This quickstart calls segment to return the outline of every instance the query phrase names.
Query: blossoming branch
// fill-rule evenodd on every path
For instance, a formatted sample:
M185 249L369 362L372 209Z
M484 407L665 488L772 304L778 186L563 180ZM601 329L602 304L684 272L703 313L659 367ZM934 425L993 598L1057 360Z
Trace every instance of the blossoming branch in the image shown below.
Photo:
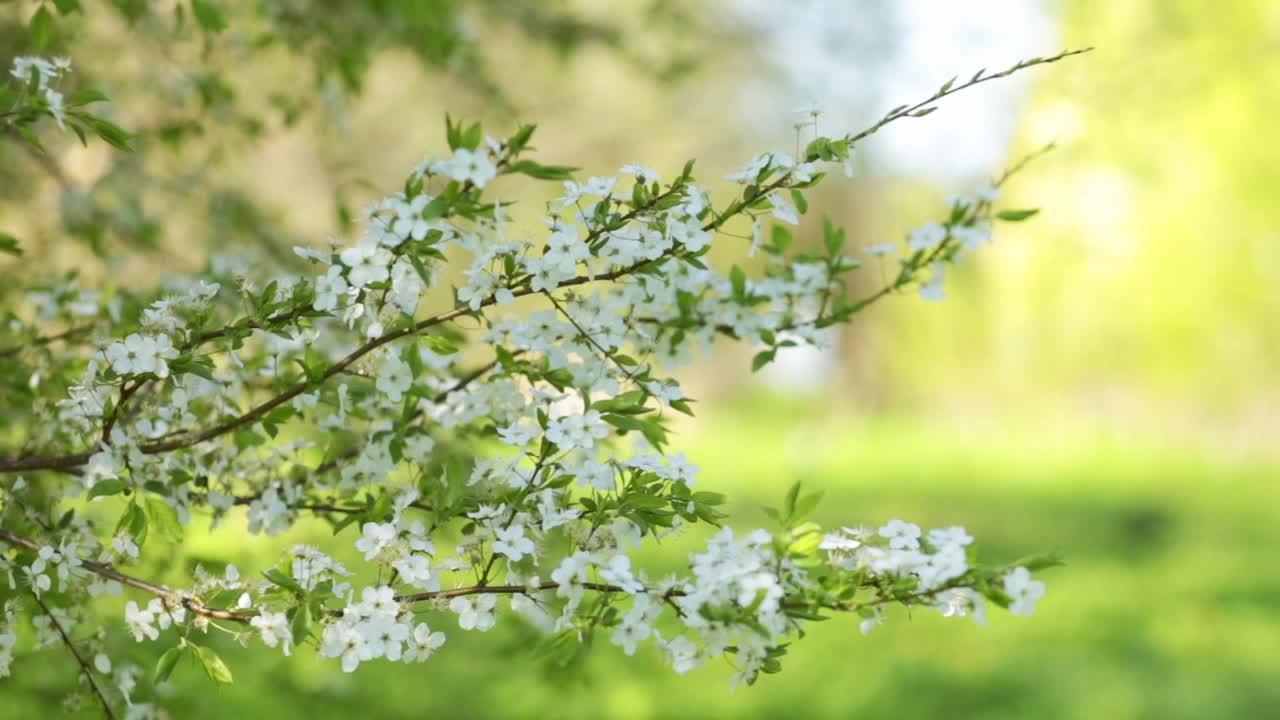
M26 378L34 421L0 463L0 572L11 590L0 620L0 676L22 671L19 616L34 618L34 647L62 644L76 657L89 690L109 716L120 706L139 717L157 711L138 686L139 669L110 659L121 634L162 646L152 680L163 683L188 656L216 682L232 682L234 664L216 654L206 636L218 632L292 654L308 648L349 672L376 662L421 662L440 651L451 631L488 631L503 613L519 614L546 632L556 660L568 663L597 632L630 654L651 644L682 674L719 655L730 658L744 684L780 669L787 645L814 623L836 613L856 613L864 635L889 617L889 606L922 606L983 622L987 603L1029 615L1045 588L1031 573L1057 562L1046 556L998 567L980 564L972 537L961 527L926 529L902 520L824 530L808 519L821 497L794 487L771 513L773 528L741 532L722 526L724 496L697 483L698 466L667 449L672 413L695 414L673 372L723 338L752 347L757 370L790 346L823 344L824 332L889 296L913 290L928 301L942 299L947 269L990 241L993 222L1026 220L1034 211L996 208L1007 173L943 208L939 217L896 242L849 248L844 231L823 220L821 251L796 251L792 231L809 209L805 193L848 165L857 144L890 123L931 114L937 102L967 88L1076 54L1075 50L947 84L921 102L896 108L865 130L838 137L813 136L801 153L764 152L727 177L735 195L717 207L689 164L669 178L641 164L582 181L572 168L532 160L533 125L500 139L446 119L449 156L423 160L399 189L368 209L354 243L294 250L312 266L303 276L219 265L152 290L103 291L67 281L29 288L26 307L11 309L0 349L0 369ZM175 588L139 576L149 554L171 551L194 515L269 535L287 535L306 517L323 518L336 530L330 547L298 544L271 565L246 574L234 566L198 567L187 583ZM69 62L20 57L11 74L22 87L0 119L27 132L44 116L61 126L96 129L125 147L129 136L72 107L52 85L70 71ZM719 527L681 573L660 576L634 561L635 550L703 523ZM538 229L515 225L499 192L505 183L558 182L563 194L547 204ZM708 251L726 237L762 270L717 266ZM894 268L882 286L861 294L849 279L869 262ZM126 596L124 617L99 618L97 596ZM444 287L443 270L463 267L461 286ZM428 315L423 305L444 295L451 309Z

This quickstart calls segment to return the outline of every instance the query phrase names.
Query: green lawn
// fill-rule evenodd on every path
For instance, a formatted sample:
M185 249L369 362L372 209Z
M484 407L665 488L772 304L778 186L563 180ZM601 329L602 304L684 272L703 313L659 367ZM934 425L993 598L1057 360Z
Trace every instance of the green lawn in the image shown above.
M1070 563L1047 574L1050 592L1032 618L1016 618L992 608L986 628L926 611L893 613L889 623L863 638L852 619L833 620L793 647L781 675L765 677L756 687L728 691L729 666L715 662L682 679L665 668L651 647L632 659L600 641L584 671L571 678L552 676L532 654L533 633L509 621L486 635L465 635L445 616L433 622L450 633L442 651L423 666L381 665L347 677L304 650L293 660L224 643L219 649L238 679L232 687L215 687L189 666L174 674L180 693L169 704L175 717L378 718L463 717L599 717L1192 718L1280 717L1280 532L1275 508L1280 507L1280 464L1216 460L1204 454L1029 431L1017 437L932 433L912 424L804 423L793 412L767 413L754 406L739 412L710 413L684 434L687 451L704 468L700 485L733 493L735 526L746 528L766 521L757 504L775 501L798 475L827 494L817 518L827 524L879 523L895 515L925 524L965 524L980 541L985 559L998 563L1041 550L1059 550ZM16 677L0 682L0 717L43 717L73 674L62 650L46 650L15 664ZM654 567L680 559L697 538L681 538L650 558ZM195 543L200 553L213 553L241 530L233 525ZM138 652L139 661L149 668L157 655Z

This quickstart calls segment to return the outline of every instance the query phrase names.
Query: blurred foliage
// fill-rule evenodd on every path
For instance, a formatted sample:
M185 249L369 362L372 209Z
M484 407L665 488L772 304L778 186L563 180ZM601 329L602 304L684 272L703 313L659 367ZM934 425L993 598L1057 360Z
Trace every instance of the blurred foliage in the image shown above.
M484 109L483 116L512 121L521 109L509 91L511 74L491 61L494 36L530 55L549 54L561 63L586 48L602 48L636 73L664 83L696 66L696 55L683 47L695 24L679 5L661 1L630 4L630 13L586 12L567 1L471 0L181 0L174 2L63 0L56 2L0 2L0 64L7 69L15 55L70 55L78 87L101 88L113 101L108 117L135 133L133 156L74 146L74 138L46 132L47 156L10 142L0 142L0 223L24 241L29 261L49 270L76 268L94 281L126 266L135 272L152 262L132 255L142 251L174 271L202 265L208 248L256 254L286 266L296 260L289 249L298 237L297 215L331 204L336 211L304 230L343 231L353 211L346 201L350 188L364 181L346 161L362 151L351 135L352 114L366 91L372 61L409 54L417 74L396 93L409 116L393 118L397 127L437 125L445 109ZM294 216L271 207L274 199L253 186L251 166L285 138L302 136L321 165L328 197L307 196L312 187L293 192ZM399 173L420 159L423 147L401 142ZM660 54L635 36L638 26L644 35L662 38ZM432 108L426 124L418 113L425 102Z
M1061 148L1012 186L1009 202L1033 198L1046 209L1036 222L1004 234L994 250L956 275L951 302L928 314L905 307L872 327L875 373L906 405L959 415L1017 413L1108 423L1123 433L1143 424L1154 432L1177 432L1189 440L1273 448L1280 384L1275 373L1280 354L1280 202L1280 151L1272 117L1280 99L1280 4L1263 0L1215 4L1145 0L1119 3L1081 0L1061 4L1063 45L1097 45L1087 61L1041 77L1025 110L1015 153L1057 138Z

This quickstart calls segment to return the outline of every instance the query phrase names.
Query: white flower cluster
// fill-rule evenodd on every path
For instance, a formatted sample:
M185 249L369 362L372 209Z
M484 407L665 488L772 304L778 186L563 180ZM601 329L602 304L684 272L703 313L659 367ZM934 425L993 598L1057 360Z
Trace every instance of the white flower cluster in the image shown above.
M161 379L168 377L169 369L166 361L178 357L178 352L167 335L145 336L134 332L120 342L111 343L104 351L105 360L118 375L144 374L150 373Z
M65 129L64 96L50 85L71 70L70 58L61 57L48 60L38 57L19 56L13 59L10 74L20 82L25 83L35 77L38 91L42 96L50 112L60 127Z
M29 564L23 566L21 570L33 592L37 595L52 588L52 579L47 573L51 570L55 573L59 581L58 591L66 590L68 581L82 564L78 555L79 551L74 540L65 537L58 549L51 546L42 546Z
M905 247L908 254L921 254L933 258L939 257L939 251L951 240L955 241L957 250L950 260L957 263L964 256L990 241L992 234L990 222L982 217L974 217L965 222L942 223L930 221L908 232ZM944 289L946 262L940 259L932 259L928 264L930 278L918 287L918 293L922 300L937 302L944 299ZM951 201L951 208L963 211L980 207L989 207L1001 194L996 187L986 184L975 189L972 198L958 197ZM862 249L865 254L878 257L892 254L900 249L899 243L873 244Z
M691 557L693 580L682 587L684 593L674 599L689 630L697 634L699 650L692 652L688 643L677 637L674 652L670 643L666 647L674 668L681 673L693 668L705 658L719 656L735 646L739 670L733 682L754 679L769 658L771 649L781 643L793 625L783 610L782 602L787 592L787 585L799 579L800 571L786 559L776 556L773 535L759 529L738 540L731 529L724 528L711 540L705 552Z
M445 635L432 631L426 623L415 622L414 614L403 610L389 586L363 588L359 602L349 604L343 609L341 619L326 626L324 630L320 652L323 656L341 659L342 670L352 672L363 662L381 658L396 662L423 662L445 642Z
M143 608L133 601L128 601L125 610L125 624L138 642L144 639L156 640L160 631L168 628L174 624L182 624L186 616L186 609L180 605L169 606L161 598L154 598Z

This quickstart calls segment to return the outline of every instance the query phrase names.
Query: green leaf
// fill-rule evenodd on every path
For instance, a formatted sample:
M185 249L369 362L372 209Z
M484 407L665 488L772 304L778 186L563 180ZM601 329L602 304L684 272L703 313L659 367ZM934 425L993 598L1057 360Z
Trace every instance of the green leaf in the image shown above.
M36 49L44 49L52 36L53 28L53 16L45 6L42 4L30 20L29 31L32 43Z
M52 0L55 6L60 14L65 15L81 10L81 6L79 0Z
M688 400L684 399L680 399L678 400L674 400L670 402L670 407L684 414L692 417L694 414Z
M39 91L40 83L40 75L37 69L32 68L25 78L18 78L21 80L25 80L25 90L28 95L34 95Z
M1026 557L1012 564L1015 567L1021 566L1032 572L1054 567L1067 565L1065 559L1057 553L1049 553Z
M278 426L286 422L296 414L296 410L291 405L282 405L262 419L262 424L265 431L273 438L278 434Z
M311 619L309 606L304 604L295 609L291 622L291 633L294 646L299 645L307 639L309 632L310 619Z
M118 149L131 152L132 148L129 144L131 134L110 122L94 116L79 112L78 118L88 126L102 139Z
M204 378L211 381L213 380L213 375L212 368L204 363L182 358L178 358L169 363L169 367L172 375L193 374Z
M163 654L158 661L155 669L153 683L158 684L165 682L171 675L181 657L185 650L183 647L172 647Z
M449 209L451 202L448 196L442 195L430 201L422 210L421 217L426 220L431 220L444 216Z
M845 240L845 233L843 229L837 229L832 223L829 217L824 216L823 220L824 238L824 244L827 251L830 256L836 256L841 250Z
M793 521L803 519L809 515L817 506L823 496L823 491L816 491L801 498L795 503Z
M445 356L454 354L458 352L457 347L447 339L438 335L423 336L423 343L435 354Z
M509 147L513 153L519 153L527 146L536 128L535 124L525 124L520 127L508 142Z
M227 27L225 19L218 7L210 0L191 0L191 7L198 23L204 31L214 33L220 32Z
M86 499L92 500L97 497L109 496L118 494L122 492L128 487L124 481L118 478L108 478L96 482L87 494Z
M733 297L739 301L745 300L746 296L746 277L745 273L736 263L731 270L730 275Z
M109 101L108 97L100 91L93 89L83 89L73 94L66 102L67 107L76 107L98 102L104 102Z
M6 233L0 233L0 253L4 253L20 257L23 255L23 251L19 245L17 238Z
M148 523L146 513L137 505L136 500L129 503L118 522L115 533L127 532L138 546L144 545L148 532Z
M983 586L979 588L982 594L986 599L1000 607L1007 609L1012 603L1012 598L1005 593L1002 589L985 583Z
M803 534L797 538L788 546L788 553L804 556L816 552L822 540L822 534L815 532Z
M691 159L686 162L683 168L680 176L676 184L680 184L693 180L692 172L695 164L695 159Z
M462 134L460 125L454 125L449 114L446 113L445 121L446 123L446 134L447 142L451 150L457 150L462 144Z
M219 683L230 684L234 681L229 669L220 657L210 648L192 644L197 656L209 678Z
M789 489L784 500L783 509L785 517L789 519L795 515L797 501L801 487L801 482L797 480Z
M819 610L797 607L784 607L784 611L787 616L816 622L825 621L831 619L827 616L821 615Z
M536 179L551 180L569 180L578 168L567 166L542 165L531 160L521 160L511 166L510 172L524 174Z
M829 160L835 157L831 148L831 140L824 137L818 137L809 143L805 149L802 157L809 158Z
M302 592L302 587L295 580L276 569L270 569L263 572L264 577L271 582L276 585L295 592Z
M623 432L644 431L645 425L643 421L629 416L612 413L607 413L602 416L603 420Z
M793 201L800 214L806 214L809 206L807 199L802 193L797 190L793 189L789 192Z
M659 496L635 493L627 496L625 500L626 504L637 508L655 510L665 508L668 503L667 499Z
M659 452L663 452L667 439L667 433L666 429L662 424L662 420L661 416L654 416L643 422L642 432L646 440Z
M1032 217L1039 213L1039 209L1021 209L1017 210L1005 210L997 213L997 218L1004 221L1013 222L1019 222Z
M780 225L775 224L772 228L771 239L773 245L779 253L784 253L788 250L792 243L792 234L788 229Z
M464 148L474 151L479 145L483 136L480 122L475 122L462 134L461 143Z
M752 362L752 372L756 372L775 359L776 349L769 349L771 350L761 351L754 356Z
M697 504L712 505L720 505L725 503L728 499L726 495L722 493L707 491L700 491L693 493L692 498Z
M83 128L79 125L73 122L68 125L84 147L88 146L87 136Z
M543 379L555 386L558 389L562 391L567 387L571 385L573 381L572 373L566 368L559 368L552 371L543 373Z
M145 501L146 509L151 525L155 527L166 537L174 542L181 542L183 538L183 529L175 509L157 497L147 497Z
M27 125L18 125L15 129L19 136L33 148L42 154L47 154L46 150L38 138Z
M651 410L643 405L646 397L643 391L637 390L623 393L615 397L597 401L592 404L592 408L604 413L641 414Z

